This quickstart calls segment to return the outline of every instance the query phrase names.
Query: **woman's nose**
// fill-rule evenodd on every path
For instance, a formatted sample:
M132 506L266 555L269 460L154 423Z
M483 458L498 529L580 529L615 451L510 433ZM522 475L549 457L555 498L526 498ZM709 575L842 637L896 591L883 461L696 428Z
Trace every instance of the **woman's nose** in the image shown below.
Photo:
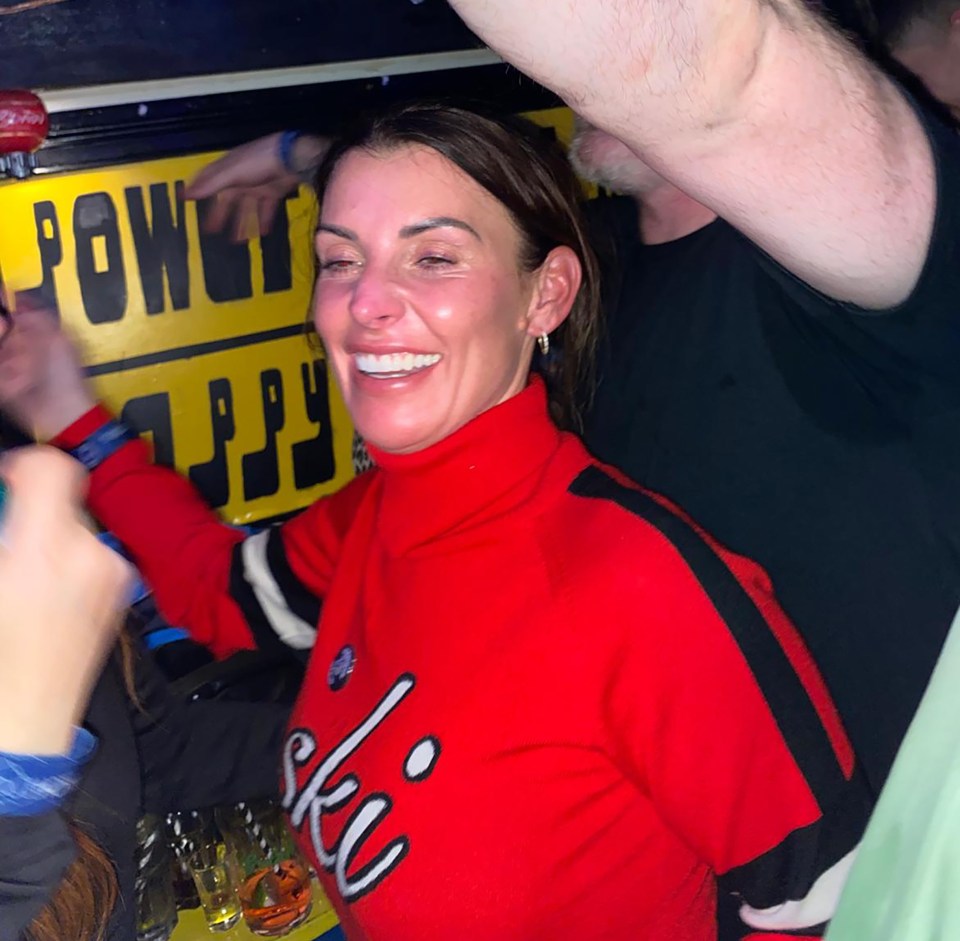
M350 312L354 319L365 326L381 326L393 321L403 315L403 305L395 285L387 273L369 267L363 271L355 283L350 305Z

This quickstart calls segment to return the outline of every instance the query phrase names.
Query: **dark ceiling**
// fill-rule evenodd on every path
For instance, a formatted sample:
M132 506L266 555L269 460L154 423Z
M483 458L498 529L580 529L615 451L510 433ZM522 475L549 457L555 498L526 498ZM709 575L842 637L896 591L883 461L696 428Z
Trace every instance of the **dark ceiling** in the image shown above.
M50 88L246 71L465 49L478 44L443 0L213 0L0 0L0 34L3 38L3 53L0 57L0 87Z

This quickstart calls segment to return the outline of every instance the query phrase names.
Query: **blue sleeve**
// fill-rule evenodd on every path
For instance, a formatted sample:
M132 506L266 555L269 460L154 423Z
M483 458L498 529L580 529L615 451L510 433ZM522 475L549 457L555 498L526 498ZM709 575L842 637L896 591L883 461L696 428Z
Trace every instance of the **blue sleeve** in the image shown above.
M0 752L0 816L29 816L41 814L58 807L69 793L75 788L83 764L88 760L96 745L95 737L85 729L77 729L69 753L57 756L40 756Z

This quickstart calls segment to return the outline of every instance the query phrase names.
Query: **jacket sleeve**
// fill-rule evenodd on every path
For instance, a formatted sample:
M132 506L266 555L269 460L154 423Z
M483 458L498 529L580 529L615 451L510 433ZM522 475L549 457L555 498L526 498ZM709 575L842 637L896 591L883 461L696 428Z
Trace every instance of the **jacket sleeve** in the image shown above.
M216 701L178 702L147 652L137 656L136 681L139 704L131 703L132 722L142 771L143 809L162 814L172 810L188 810L277 795L279 756L290 708L277 704Z
M222 523L187 480L171 470L152 464L147 446L140 440L126 443L91 473L88 498L90 509L104 527L114 533L130 553L151 589L167 622L184 628L220 656L263 645L304 654L313 643L319 610L339 554L340 545L371 475L363 475L338 493L320 500L282 526L246 539L241 532ZM97 406L52 441L63 449L72 449L112 417L106 409Z
M825 685L797 633L776 602L768 578L760 566L723 550L660 498L638 491L623 498L648 524L642 598L634 598L634 609L643 611L643 635L650 643L629 645L611 692L614 735L619 735L626 759L666 822L717 874L719 891L734 894L740 903L741 937L753 939L820 937L838 902L840 891L872 807L873 797L855 766L853 751Z
M76 858L76 848L65 820L58 810L51 810L40 814L29 816L0 816L0 941L17 941L27 927L52 897L68 867Z

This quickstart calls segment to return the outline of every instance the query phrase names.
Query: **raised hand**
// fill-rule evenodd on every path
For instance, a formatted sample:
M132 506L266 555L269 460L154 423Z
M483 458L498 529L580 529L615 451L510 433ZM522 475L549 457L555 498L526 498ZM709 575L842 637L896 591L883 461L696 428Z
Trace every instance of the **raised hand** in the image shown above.
M94 405L96 400L86 380L77 351L60 326L56 314L41 308L21 307L12 317L13 326L0 344L0 408L29 433L36 435L41 440L48 440L73 423Z
M304 135L297 139L291 152L291 163L296 172L292 172L284 166L280 154L280 134L276 133L236 147L202 169L186 188L186 197L197 200L214 198L201 223L207 231L221 231L230 223L232 236L237 242L269 232L281 201L304 181L327 148L327 142L322 138Z
M0 691L0 751L34 754L61 754L69 747L73 727L81 720L92 687L117 636L131 571L119 556L99 543L80 521L83 469L68 456L49 448L33 447L7 453L0 464L0 473L9 489L0 524Z

